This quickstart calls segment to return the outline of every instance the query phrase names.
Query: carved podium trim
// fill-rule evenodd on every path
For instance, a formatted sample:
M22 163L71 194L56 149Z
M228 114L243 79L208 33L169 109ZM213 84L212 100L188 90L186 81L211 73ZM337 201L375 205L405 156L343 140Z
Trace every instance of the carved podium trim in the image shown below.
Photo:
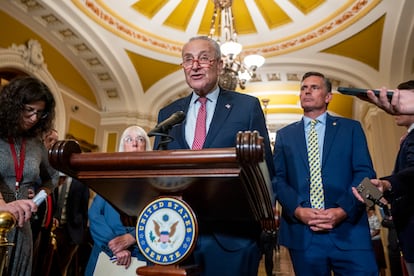
M234 220L244 220L245 212L254 220L260 223L263 230L276 230L276 225L274 220L271 182L263 154L263 138L256 132L240 132L237 136L237 143L235 148L215 148L199 150L174 150L152 151L135 153L129 152L107 153L82 153L80 148L76 141L71 140L57 141L49 152L50 164L58 170L78 179L110 202L119 210L129 215L137 216L147 203L161 195L170 194L179 194L192 207L199 219L205 218L210 222L211 216L218 216L220 221L225 222L228 215ZM227 192L235 199L247 198L249 205L244 203L227 205L232 198L224 197ZM208 210L200 211L204 205L222 205L227 209L222 211L220 206L209 206ZM219 197L218 204L209 204L213 196ZM243 192L239 190L240 182ZM188 197L194 197L194 202Z
M100 153L82 153L78 144L73 140L61 141L55 143L49 153L50 164L58 170L78 179L103 197L121 212L130 216L136 216L152 202L161 196L170 196L180 198L188 204L197 216L198 232L212 232L236 235L242 235L255 233L260 230L272 233L276 231L276 225L273 212L272 191L271 181L264 157L263 138L256 132L238 132L235 148L214 148L198 150L169 150L138 152ZM153 266L139 267L139 275L185 275L196 274L200 271L197 266L179 268L178 264L166 265L157 263ZM141 227L138 222L137 228Z

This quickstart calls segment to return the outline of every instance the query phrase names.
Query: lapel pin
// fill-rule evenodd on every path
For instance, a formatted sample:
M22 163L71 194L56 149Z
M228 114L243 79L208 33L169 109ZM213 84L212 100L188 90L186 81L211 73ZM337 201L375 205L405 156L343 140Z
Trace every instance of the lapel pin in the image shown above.
M228 109L230 109L231 105L230 104L226 104L225 107Z
M335 122L333 122L333 126L336 126L338 124Z

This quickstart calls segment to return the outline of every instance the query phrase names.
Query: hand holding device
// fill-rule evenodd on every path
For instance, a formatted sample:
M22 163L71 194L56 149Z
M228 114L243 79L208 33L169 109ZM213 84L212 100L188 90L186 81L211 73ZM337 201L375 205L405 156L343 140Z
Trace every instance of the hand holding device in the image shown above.
M364 200L367 206L371 207L375 204L376 204L382 207L383 207L384 204L379 200L383 197L383 194L376 186L372 184L370 180L366 177L362 181L356 188L358 192Z
M338 86L337 91L343 94L361 97L367 97L367 92L368 90L372 90L377 97L379 97L380 92L379 90L369 89L353 88L343 87L339 87ZM391 100L391 99L393 95L393 91L387 91L387 98Z

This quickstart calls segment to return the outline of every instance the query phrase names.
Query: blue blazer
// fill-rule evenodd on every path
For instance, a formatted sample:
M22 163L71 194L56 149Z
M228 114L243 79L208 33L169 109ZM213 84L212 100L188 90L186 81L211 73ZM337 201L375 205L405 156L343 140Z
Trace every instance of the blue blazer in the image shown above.
M256 130L264 137L265 152L265 156L271 179L274 175L274 169L268 133L263 112L258 99L249 95L239 93L220 89L220 91L212 120L203 148L213 148L236 147L236 136L239 131ZM183 111L187 113L192 95L179 99L159 111L158 122L161 122L177 111ZM185 122L172 128L169 134L175 139L168 144L168 149L191 149L185 139ZM225 248L229 250L236 250L245 247L244 239L236 239L233 237L215 235L219 243ZM156 137L154 147L156 150L160 141L159 137Z
M364 177L375 178L375 174L366 141L364 133L359 122L344 118L327 115L326 126L321 167L325 198L325 208L341 207L347 213L347 218L328 233L335 245L344 250L353 249L368 249L372 248L365 206L354 197L351 187L356 187ZM274 159L276 171L276 187L278 199L282 206L282 215L280 229L280 243L289 248L303 250L307 248L314 234L309 227L295 218L294 211L298 206L310 207L310 177L305 134L303 120L289 125L277 132Z
M249 95L243 94L236 92L220 89L220 93L218 98L216 108L212 120L203 148L216 148L235 147L236 143L236 136L239 131L257 130L264 139L266 161L271 178L274 174L274 169L268 133L263 112L258 99ZM164 121L172 114L178 111L183 111L187 114L192 94L188 96L180 99L176 101L160 110L158 118L158 123ZM169 134L175 139L168 144L168 149L191 149L185 139L185 120L183 123L173 127ZM159 136L155 138L154 149L157 149L160 140Z

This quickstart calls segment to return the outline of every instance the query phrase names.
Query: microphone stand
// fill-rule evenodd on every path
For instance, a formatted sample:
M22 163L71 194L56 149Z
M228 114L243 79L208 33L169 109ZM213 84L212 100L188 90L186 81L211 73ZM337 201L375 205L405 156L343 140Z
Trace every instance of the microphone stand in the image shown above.
M166 133L162 132L149 132L148 135L149 137L154 136L158 136L160 137L160 141L156 150L167 150L167 145L174 140L174 138L168 134L169 130L168 129L166 130L163 129Z
M162 122L159 123L156 127L149 131L147 135L150 137L154 136L158 136L160 137L160 141L156 150L167 150L167 144L171 142L175 139L173 137L169 135L170 130L176 125L181 124L182 122L185 118L185 113L182 111L178 111L174 113L168 118Z

